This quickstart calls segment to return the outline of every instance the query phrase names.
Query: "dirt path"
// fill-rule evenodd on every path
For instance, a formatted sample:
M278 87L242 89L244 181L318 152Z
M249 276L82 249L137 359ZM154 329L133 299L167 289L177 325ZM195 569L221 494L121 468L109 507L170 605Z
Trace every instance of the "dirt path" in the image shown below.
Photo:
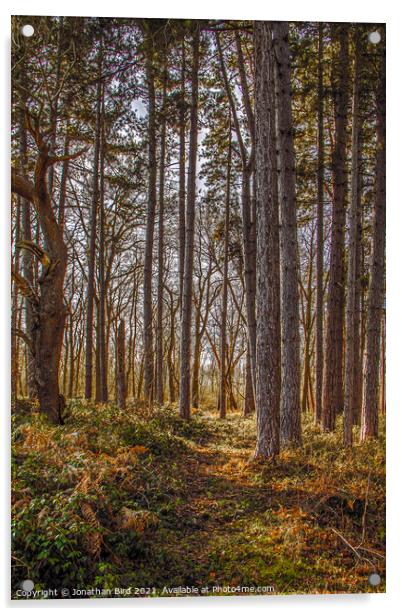
M213 431L211 437L201 443L194 444L184 466L180 469L186 488L181 501L175 511L175 525L170 525L168 536L164 535L164 547L179 566L180 572L171 584L204 585L215 581L217 564L228 545L233 542L233 549L236 549L236 538L241 530L241 522L257 512L265 511L270 505L270 491L252 482L253 475L249 471L250 457L253 451L254 442L253 425L251 420L244 420L237 416L221 426L219 431ZM210 422L216 427L216 417L207 418Z
M313 450L284 452L274 464L257 465L251 462L255 439L255 425L253 419L246 420L238 414L221 423L215 416L203 416L207 429L200 440L192 442L178 470L184 487L181 497L157 538L156 550L164 554L166 586L257 585L273 585L280 592L346 592L367 591L368 574L374 569L384 575L383 561L380 557L374 562L356 558L356 554L333 531L334 526L355 545L361 537L361 516L354 511L367 480L363 471L346 484L344 472L335 471L334 460L340 457L336 443L331 443L330 457L325 458L321 452L316 456ZM376 537L375 511L368 506L366 540L371 536L373 548L381 550L381 543Z

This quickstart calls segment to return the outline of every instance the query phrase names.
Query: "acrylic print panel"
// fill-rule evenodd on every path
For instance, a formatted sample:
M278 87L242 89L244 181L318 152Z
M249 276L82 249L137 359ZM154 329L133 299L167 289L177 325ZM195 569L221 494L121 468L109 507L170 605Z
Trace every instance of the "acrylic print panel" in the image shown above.
M385 217L385 28L383 24L17 16L12 19L12 510L12 599L115 598L385 592L385 320L384 271Z

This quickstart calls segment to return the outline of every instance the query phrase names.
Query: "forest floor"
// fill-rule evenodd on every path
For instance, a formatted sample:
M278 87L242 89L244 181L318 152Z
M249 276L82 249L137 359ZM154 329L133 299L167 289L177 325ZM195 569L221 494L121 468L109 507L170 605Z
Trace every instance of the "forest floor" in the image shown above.
M124 412L112 406L71 402L65 426L53 427L30 409L17 411L14 423L13 508L13 591L22 579L32 579L38 588L68 588L71 596L78 596L73 589L103 588L104 596L123 596L115 588L130 589L125 596L268 593L330 593L385 592L385 440L382 428L380 439L346 451L341 447L341 425L335 433L322 435L308 418L304 420L302 449L284 450L275 462L256 463L251 460L255 438L255 420L232 412L224 422L211 411L198 411L187 424L177 417L177 408L147 409L134 405ZM379 587L370 586L367 577L376 571L382 578Z

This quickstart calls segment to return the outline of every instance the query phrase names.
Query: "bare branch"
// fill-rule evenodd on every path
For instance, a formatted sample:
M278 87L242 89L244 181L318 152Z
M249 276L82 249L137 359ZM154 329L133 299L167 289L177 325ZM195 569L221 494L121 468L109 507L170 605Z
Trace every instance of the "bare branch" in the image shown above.
M24 297L29 301L35 306L37 306L39 302L38 296L36 292L32 287L30 283L24 277L14 270L12 270L12 277L17 287Z
M27 335L24 331L17 327L12 327L12 333L17 336L21 338L25 342L29 349L32 355L34 355L34 347L32 339Z
M39 246L33 242L27 240L23 240L17 243L17 247L28 250L32 254L38 258L41 263L45 268L49 268L51 264L51 259L47 252Z

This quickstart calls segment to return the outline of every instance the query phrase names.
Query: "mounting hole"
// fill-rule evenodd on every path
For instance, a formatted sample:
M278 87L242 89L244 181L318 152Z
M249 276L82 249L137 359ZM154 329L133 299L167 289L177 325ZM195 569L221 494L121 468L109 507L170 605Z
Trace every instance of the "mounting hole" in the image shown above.
M371 575L370 573L368 580L370 585L373 586L377 586L380 584L381 580L381 579L380 575L376 573L372 573Z
M28 580L24 580L21 584L22 589L27 592L31 592L34 588L34 583L32 580L26 579Z
M22 35L26 37L32 37L35 31L33 26L29 24L25 24L21 29Z
M370 43L374 44L378 44L381 40L381 35L378 31L374 31L370 33L369 32L368 38Z

